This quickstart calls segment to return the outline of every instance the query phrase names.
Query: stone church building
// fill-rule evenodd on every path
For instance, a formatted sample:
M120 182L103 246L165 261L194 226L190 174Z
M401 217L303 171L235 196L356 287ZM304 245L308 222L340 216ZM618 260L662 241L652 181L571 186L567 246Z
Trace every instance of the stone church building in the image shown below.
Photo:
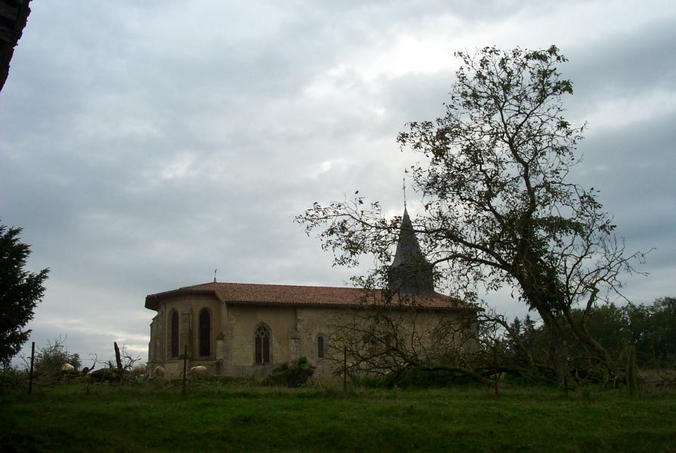
M364 313L369 303L383 304L387 295L381 290L365 290L360 288L238 283L224 283L215 281L148 295L145 300L145 307L157 312L150 325L149 362L151 370L161 364L169 376L177 376L182 372L184 351L188 350L189 366L204 365L214 374L238 377L264 377L279 365L305 356L316 367L315 378L329 379L333 374L337 361L329 360L332 353L330 343L338 325L344 325L351 320L356 312ZM408 215L405 209L395 257L390 270L390 287L396 287L398 293L415 297L415 308L406 312L418 329L431 330L440 316L475 319L477 309L475 306L435 292L433 287L432 268L421 252Z

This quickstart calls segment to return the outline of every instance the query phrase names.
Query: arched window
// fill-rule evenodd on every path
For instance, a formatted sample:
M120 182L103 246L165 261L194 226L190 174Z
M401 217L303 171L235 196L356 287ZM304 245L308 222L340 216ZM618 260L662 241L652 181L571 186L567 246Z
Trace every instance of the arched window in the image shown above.
M170 316L170 324L171 322L170 333L171 357L174 358L178 357L179 353L179 320L178 313L173 309Z
M320 336L317 337L317 357L320 358L324 358L324 337L320 335Z
M210 355L210 314L207 308L203 308L199 314L199 355L202 357L206 357Z
M270 337L271 337L269 329L265 325L261 325L256 329L255 336L255 364L265 364L270 363Z

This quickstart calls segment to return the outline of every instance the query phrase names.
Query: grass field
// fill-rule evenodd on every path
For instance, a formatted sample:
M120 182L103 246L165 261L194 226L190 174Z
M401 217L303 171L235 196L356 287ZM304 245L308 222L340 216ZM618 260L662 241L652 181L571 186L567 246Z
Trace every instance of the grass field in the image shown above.
M336 390L312 387L297 390L261 387L242 384L209 383L191 386L187 395L181 395L179 384L118 386L112 385L93 385L87 395L84 384L63 384L49 388L39 387L32 396L15 390L0 396L0 450L5 451L323 451L401 451L414 450L437 451L676 451L676 392L646 392L634 399L619 391L576 391L567 398L555 389L507 388L497 398L482 388L468 387L426 390L355 389L345 395Z

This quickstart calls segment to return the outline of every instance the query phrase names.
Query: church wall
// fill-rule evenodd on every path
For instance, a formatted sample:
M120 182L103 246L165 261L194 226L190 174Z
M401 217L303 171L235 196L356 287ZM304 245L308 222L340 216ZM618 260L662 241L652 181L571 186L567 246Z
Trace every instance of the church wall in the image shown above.
M150 326L150 334L149 349L148 358L149 362L155 362L161 360L162 358L161 354L162 346L161 340L162 336L162 329L161 331L162 324L160 319L160 315L159 313L153 317Z
M182 295L163 301L151 325L151 345L149 358L151 365L163 364L169 376L180 376L184 362L170 357L171 313L175 309L179 314L180 354L187 340L192 359L188 365L206 364L212 373L237 377L264 377L279 365L305 356L316 368L314 380L337 380L334 370L342 367L342 350L335 342L334 336L338 326L344 326L356 321L364 327L371 321L368 311L347 308L258 306L230 305L223 304L214 297L197 295ZM407 335L414 329L420 336L419 341L428 345L435 345L435 329L443 320L460 319L461 312L393 312L392 316L398 319ZM207 358L198 358L198 312L205 307L211 311L211 356ZM271 362L265 365L255 364L255 331L263 322L271 331L270 347ZM324 340L324 358L318 357L317 339L321 335Z
M224 305L214 297L197 295L181 295L183 296L168 299L161 304L157 315L151 326L151 340L154 344L153 356L149 356L149 360L152 364L157 363L162 363L169 375L176 375L182 372L183 360L171 357L171 313L175 310L179 317L179 355L182 355L186 344L188 348L188 354L191 359L191 366L201 361L215 359L216 347L215 339L221 329L221 321ZM204 308L209 309L211 322L210 335L210 357L199 357L199 312Z
M226 355L223 366L223 374L241 377L255 376L262 377L268 374L277 366L290 360L295 327L295 308L289 307L249 306L233 305L228 307L227 323L224 331ZM265 324L271 331L270 348L270 365L255 365L255 352L254 348L255 332L261 323Z
M241 377L263 377L270 373L275 367L304 356L317 368L315 374L322 379L329 379L333 377L332 372L335 363L327 359L331 352L329 340L336 320L345 318L350 311L345 309L307 308L233 305L228 307L228 317L224 333L226 354L223 369L223 374ZM269 327L271 332L271 365L255 365L254 348L254 337L256 329L262 323ZM321 334L324 338L325 359L318 358L317 338Z
M339 353L332 347L331 336L335 330L336 326L341 324L347 319L351 318L351 309L308 307L298 309L298 329L300 336L300 356L306 357L312 365L316 367L313 378L320 380L329 380L334 378L333 372L336 365L340 360ZM324 358L319 358L317 340L319 336L324 337Z
M335 338L336 331L342 326L348 326L354 323L369 331L368 325L372 320L372 315L366 310L340 309L331 309L316 307L298 309L298 330L300 338L300 356L305 356L316 367L314 378L320 380L329 380L337 378L335 371L342 368L343 353ZM463 315L457 312L394 312L390 313L390 318L398 323L401 337L409 339L415 338L416 346L424 346L428 350L433 351L435 347L443 347L448 348L450 344L461 345L457 338L449 338L447 344L441 345L435 335L440 327L455 332L468 332L461 328L461 320ZM324 337L324 358L319 358L317 339L320 335ZM472 346L469 344L462 344L463 349Z

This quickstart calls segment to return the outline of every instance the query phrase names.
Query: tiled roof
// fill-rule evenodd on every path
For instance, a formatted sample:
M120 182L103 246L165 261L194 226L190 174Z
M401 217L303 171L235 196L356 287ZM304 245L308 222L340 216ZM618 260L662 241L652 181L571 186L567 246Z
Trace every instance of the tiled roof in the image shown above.
M231 305L259 305L333 307L356 307L371 304L382 304L384 299L382 290L366 290L359 288L261 284L213 282L184 287L169 291L147 295L144 307L158 311L160 301L169 298L187 295L212 295L222 302ZM424 310L463 311L467 310L476 311L477 307L454 298L437 293L431 295L417 296L408 303Z

